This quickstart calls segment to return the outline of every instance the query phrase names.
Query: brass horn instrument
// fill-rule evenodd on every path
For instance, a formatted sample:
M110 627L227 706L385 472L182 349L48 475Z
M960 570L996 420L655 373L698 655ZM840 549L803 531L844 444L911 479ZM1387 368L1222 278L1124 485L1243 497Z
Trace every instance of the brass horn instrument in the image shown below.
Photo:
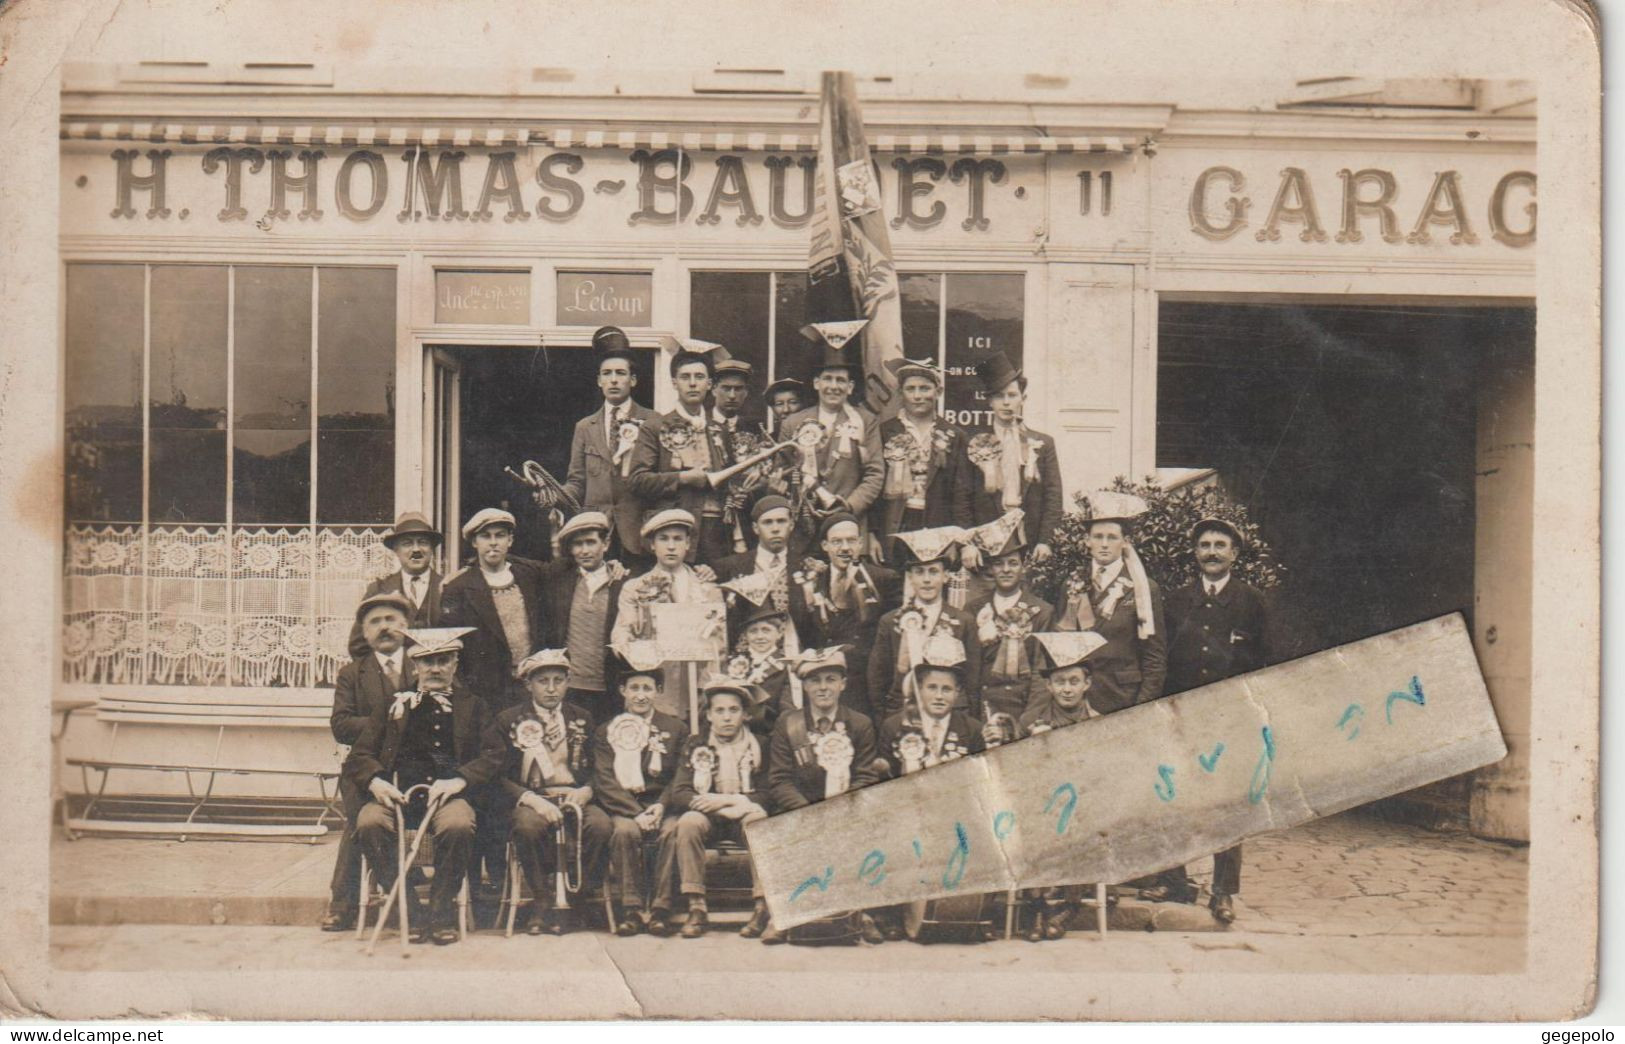
M583 811L573 802L560 800L559 805L563 818L555 830L556 851L557 855L554 874L555 882L555 910L570 909L569 895L579 893L583 883Z
M559 542L556 534L567 518L581 510L581 506L574 496L544 468L534 460L525 460L517 472L511 467L505 467L504 471L518 482L530 488L533 500L547 518L553 534L552 549L555 560L560 556Z

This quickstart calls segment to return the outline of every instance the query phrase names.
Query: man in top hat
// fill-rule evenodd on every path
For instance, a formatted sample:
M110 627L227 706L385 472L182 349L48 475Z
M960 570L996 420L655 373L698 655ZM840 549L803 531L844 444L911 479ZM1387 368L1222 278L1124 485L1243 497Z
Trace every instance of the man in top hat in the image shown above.
M632 643L616 671L624 711L601 725L595 730L593 747L594 801L610 820L609 857L614 879L613 896L618 900L614 928L616 935L631 936L646 928L652 935L671 935L669 920L651 915L646 923L642 916L647 890L643 840L658 836L664 820L669 790L677 769L677 760L690 734L687 725L657 708L665 677L659 658L643 658L644 648Z
M469 629L461 658L462 679L487 704L491 714L523 700L526 695L513 670L545 637L545 566L530 560L510 557L516 526L513 514L493 507L477 511L462 528L462 535L475 551L477 564L449 576L442 590L440 625Z
M606 651L611 639L625 573L623 566L606 559L611 537L610 517L599 511L584 511L569 519L559 530L558 537L562 558L545 569L545 642L549 647L567 649L569 656L569 701L588 710L596 721L606 720L617 704Z
M883 719L903 710L908 698L904 682L921 657L924 644L935 637L953 639L965 648L979 648L975 618L946 601L946 583L957 549L960 530L952 527L896 534L894 546L909 588L901 605L880 618L868 667L868 696ZM979 655L966 662L960 708L978 718L981 714L982 663Z
M1008 525L991 524L974 531L970 539L982 552L983 571L991 581L993 589L967 606L967 612L975 619L978 644L971 655L980 657L982 670L981 694L984 712L990 723L999 722L1007 731L1038 696L1043 682L1030 663L1027 636L1051 629L1054 613L1052 605L1030 592L1026 584L1025 536L1018 512Z
M413 681L403 647L412 605L399 592L383 591L364 598L356 610L356 624L368 651L341 668L336 680L329 728L337 743L354 747L369 721L391 702L397 692L410 688ZM358 911L360 852L355 840L355 820L366 795L341 776L339 794L346 819L336 855L329 908L321 924L323 931L347 931L354 927Z
M434 568L433 561L442 543L442 535L419 512L405 512L399 516L394 525L381 539L399 561L400 569L370 582L363 594L363 600L380 593L395 592L405 595L410 607L406 624L416 627L432 626L440 614L442 574ZM352 658L364 656L369 649L358 620L351 632L348 648Z
M661 639L655 606L670 604L716 605L715 634L683 636L712 638L719 656L726 641L726 609L721 589L687 564L686 559L694 535L695 517L682 509L669 509L649 517L640 532L655 561L650 570L625 582L620 591L610 643L619 651L636 642L657 642ZM686 721L689 715L688 663L674 661L663 666L663 684L656 700L660 711ZM715 670L716 658L700 662L699 671Z
M673 354L669 369L678 400L676 409L645 422L632 455L630 486L642 504L644 521L669 508L683 509L701 524L690 551L690 560L710 564L732 552L732 537L723 521L727 492L710 477L732 463L727 425L720 412L705 407L706 398L713 386L713 361L706 353L684 346Z
M885 465L885 478L882 496L870 513L871 529L878 534L881 548L889 548L895 533L964 523L971 517L969 460L966 456L967 437L962 429L939 416L938 403L943 384L942 370L931 360L891 359L885 364L896 375L903 408L896 416L880 422L879 433Z
M1199 520L1188 536L1201 574L1195 581L1170 593L1167 600L1168 645L1166 690L1170 695L1262 668L1266 664L1267 606L1261 591L1231 573L1243 546L1242 533L1228 520L1210 517ZM1233 897L1239 890L1241 849L1239 845L1215 855L1210 906L1216 919L1226 924L1234 920ZM1162 883L1171 894L1190 894L1183 866L1163 875Z
M800 808L877 782L876 733L871 719L843 703L842 695L849 676L847 660L841 648L805 649L794 664L806 697L802 711L780 715L769 744L768 795L774 815ZM863 916L862 937L873 944L883 942L885 938L867 915ZM771 944L786 941L778 929L768 928L762 942Z
M793 378L781 378L768 386L764 394L764 400L768 408L767 419L768 432L775 440L779 440L784 420L805 408L811 400L810 390L804 382Z
M356 837L384 888L391 888L397 875L395 808L402 806L408 828L420 826L431 802L437 807L427 826L433 839L434 868L427 919L418 911L415 888L404 888L416 943L431 939L438 946L458 940L454 902L470 863L477 819L469 798L496 775L500 761L481 747L487 718L486 705L455 679L465 628L433 628L407 631L408 655L414 660L415 686L379 706L357 739L342 769L347 784L366 796L356 818ZM427 786L427 798L421 791L405 801L405 791L420 785Z
M1070 593L1057 628L1064 630L1094 630L1108 641L1096 655L1091 707L1106 714L1161 697L1166 673L1166 628L1161 590L1148 576L1131 542L1133 520L1148 510L1145 501L1135 495L1113 491L1097 490L1088 494L1086 544L1090 558L1089 573L1080 590Z
M900 573L863 558L863 534L858 520L849 513L839 512L825 516L816 535L821 556L807 557L791 567L789 597L791 620L799 642L805 648L843 647L849 671L842 698L847 705L870 715L881 696L868 689L868 672L878 619L899 602L902 583Z
M704 686L705 730L690 737L677 760L676 775L665 800L666 814L661 833L652 918L665 921L673 908L672 885L676 883L687 904L687 917L680 934L685 938L701 938L707 922L705 855L706 843L716 836L745 846L744 825L767 816L767 764L761 742L746 725L749 709L757 700L748 684L726 678L713 678ZM739 934L751 939L760 936L767 926L768 916L762 888L751 865L753 913Z
M784 420L782 440L796 441L799 451L797 496L810 506L814 515L822 518L835 511L846 511L862 523L883 489L885 473L878 424L874 415L849 401L862 375L861 367L837 349L827 349L813 382L818 403Z
M558 908L554 874L569 871L557 841L567 805L573 805L581 814L580 854L582 875L577 906L585 906L585 896L601 888L611 828L607 815L592 802L594 719L588 710L566 699L573 667L565 649L541 649L525 659L515 671L529 693L529 699L494 716L483 737L484 748L499 755L501 766L486 804L512 842L534 902L528 932L562 935L571 927L568 910Z
M577 422L572 438L570 462L564 486L584 510L604 513L612 522L611 541L624 556L640 556L643 552L638 534L642 520L641 506L629 483L632 454L643 426L656 413L631 399L638 380L633 369L634 352L623 330L607 325L594 333L591 344L598 353L598 384L603 400L603 407Z
M967 446L971 495L971 516L976 525L987 523L1016 508L1022 509L1029 528L1031 562L1038 565L1050 558L1053 534L1063 515L1063 492L1054 439L1027 426L1023 418L1027 392L1027 379L1002 352L995 352L976 366L994 419L990 428L970 436ZM967 568L978 568L981 554L972 548L966 554Z

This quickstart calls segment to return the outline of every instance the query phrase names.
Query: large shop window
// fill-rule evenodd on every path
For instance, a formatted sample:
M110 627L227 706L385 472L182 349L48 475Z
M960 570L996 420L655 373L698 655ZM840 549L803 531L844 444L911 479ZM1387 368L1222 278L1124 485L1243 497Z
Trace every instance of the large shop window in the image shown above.
M975 372L976 363L996 351L1003 351L1018 368L1023 365L1024 277L1021 273L951 273L906 273L899 276L905 354L916 358L933 357L948 373L942 406L950 420L970 427L992 423ZM757 390L784 376L808 380L821 355L821 349L798 332L805 321L806 272L696 271L691 274L690 331L693 337L723 344L733 356L749 360L759 376ZM763 406L751 403L758 418Z
M343 661L353 607L369 579L390 565L376 537L390 519L393 498L396 275L391 268L102 264L73 264L67 268L66 379L67 505L64 676L70 682L199 686L308 687L331 683Z

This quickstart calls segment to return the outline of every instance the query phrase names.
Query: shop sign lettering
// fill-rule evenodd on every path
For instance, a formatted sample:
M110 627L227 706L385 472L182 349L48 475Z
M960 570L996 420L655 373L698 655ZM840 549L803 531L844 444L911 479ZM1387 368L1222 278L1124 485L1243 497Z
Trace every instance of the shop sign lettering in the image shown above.
M557 324L562 325L594 325L613 324L621 326L648 327L652 320L652 272L582 272L562 271L557 274Z

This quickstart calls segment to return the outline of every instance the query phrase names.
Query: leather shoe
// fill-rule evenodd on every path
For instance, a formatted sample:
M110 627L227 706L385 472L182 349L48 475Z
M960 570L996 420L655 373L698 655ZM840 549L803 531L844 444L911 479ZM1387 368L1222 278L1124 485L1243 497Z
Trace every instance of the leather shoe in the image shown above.
M642 927L636 918L626 913L614 927L615 934L620 937L630 937L639 934Z
M656 910L650 914L646 927L649 934L659 937L670 937L673 933L673 928L667 919L668 915L666 911Z
M1047 916L1044 931L1044 939L1053 941L1064 938L1072 915L1071 909L1063 907L1061 910L1051 913Z
M1042 941L1046 938L1046 918L1043 910L1033 910L1032 921L1024 932L1023 937L1026 941L1035 943Z
M1236 918L1232 897L1228 895L1214 895L1210 903L1210 909L1215 920L1223 924L1232 924Z
M539 936L543 933L545 925L543 916L539 911L531 915L526 927L527 934L534 936Z
M886 937L879 929L870 915L863 914L861 924L861 937L864 942L877 945L886 942Z
M749 921L740 930L739 934L746 938L756 938L762 936L769 923L769 915L765 901L756 899Z
M460 936L458 931L455 927L443 926L432 930L431 939L434 945L439 946L449 945L458 941Z
M691 907L686 920L680 932L681 937L690 939L702 937L705 933L707 921L707 911L703 908L695 908Z
M358 911L354 908L342 908L334 909L330 908L321 921L321 930L325 932L346 932L354 929L358 918Z

